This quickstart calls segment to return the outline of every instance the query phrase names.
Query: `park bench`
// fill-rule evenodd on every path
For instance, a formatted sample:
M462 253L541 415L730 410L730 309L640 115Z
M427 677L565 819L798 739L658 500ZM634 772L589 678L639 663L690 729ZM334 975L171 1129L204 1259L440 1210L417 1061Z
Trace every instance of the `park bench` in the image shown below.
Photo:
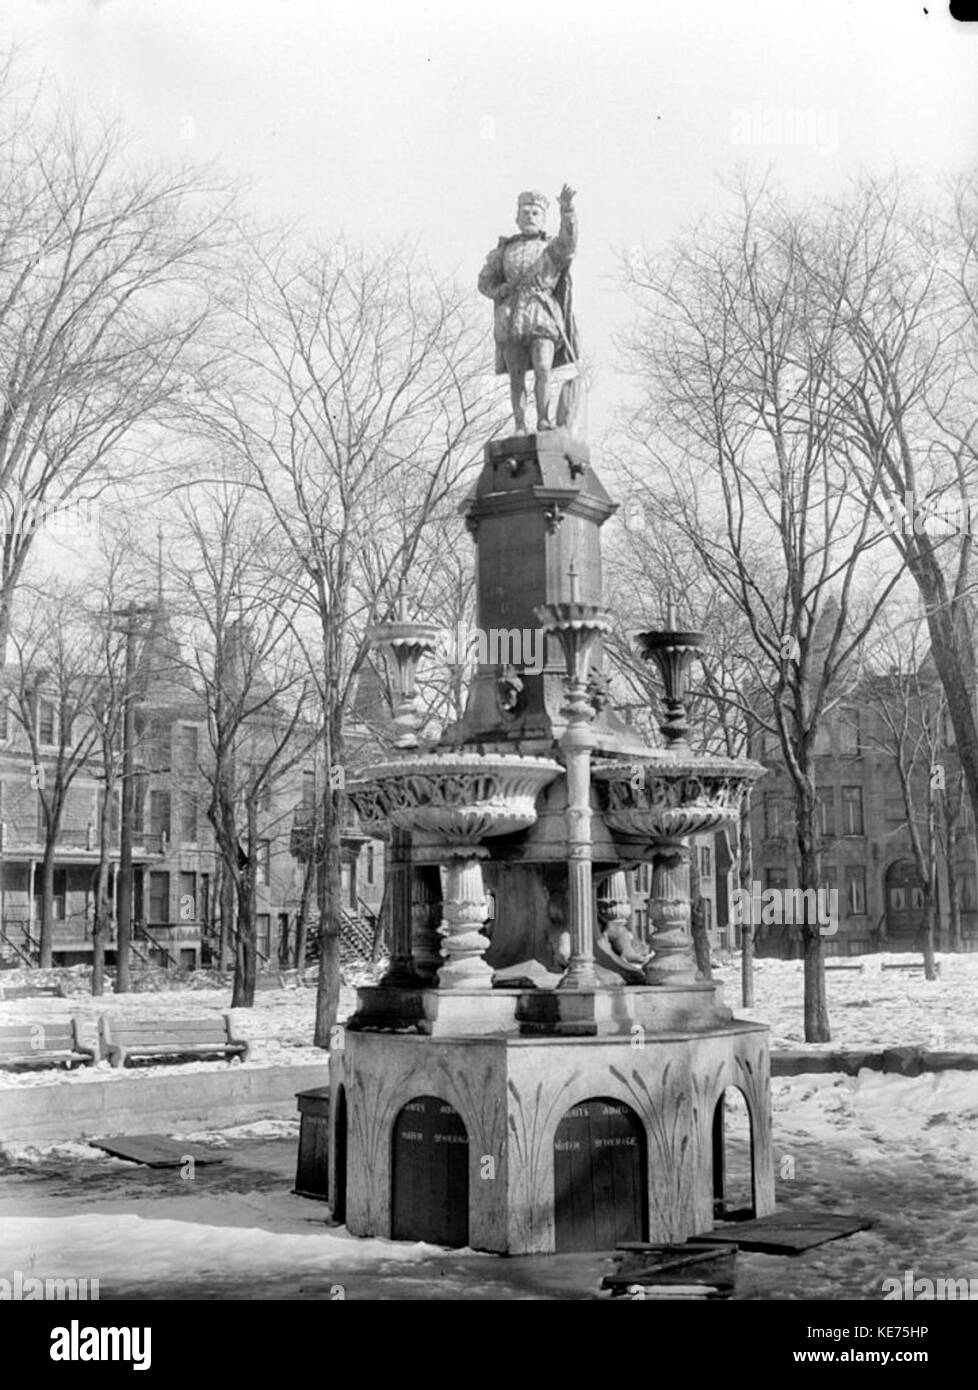
M28 999L50 997L63 998L67 996L62 985L33 985L29 984L17 985L6 985L0 984L0 1001L12 1001L22 999Z
M100 1055L117 1067L123 1067L132 1058L153 1058L167 1057L196 1058L224 1056L229 1064L237 1057L246 1060L250 1044L232 1037L230 1016L226 1014L220 1018L131 1020L115 1019L102 1015L99 1020Z
M881 968L885 971L906 971L911 970L923 973L924 969L923 961L899 962L884 962ZM935 962L935 974L940 977L941 971L941 967L940 962Z
M826 960L825 966L826 970L864 972L864 962L852 961Z
M0 1025L0 1068L29 1067L51 1067L65 1064L70 1070L73 1066L94 1064L94 1051L81 1045L78 1038L77 1020L73 1018L67 1021L22 1022Z

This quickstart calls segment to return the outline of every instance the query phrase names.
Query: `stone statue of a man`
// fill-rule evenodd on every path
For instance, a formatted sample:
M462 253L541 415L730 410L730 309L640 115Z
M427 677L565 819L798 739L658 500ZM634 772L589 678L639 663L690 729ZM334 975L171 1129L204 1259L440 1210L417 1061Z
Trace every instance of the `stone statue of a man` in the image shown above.
M573 206L574 190L565 184L559 196L560 228L558 235L549 239L544 227L549 200L540 193L526 192L519 194L517 212L518 234L500 238L497 248L490 253L477 281L480 292L495 302L494 328L497 373L509 374L512 407L517 433L526 434L526 373L533 368L538 431L555 428L550 416L550 374L553 367L577 362L579 354L571 301L570 263L576 250L577 220ZM569 422L576 383L564 383L555 423L562 425Z

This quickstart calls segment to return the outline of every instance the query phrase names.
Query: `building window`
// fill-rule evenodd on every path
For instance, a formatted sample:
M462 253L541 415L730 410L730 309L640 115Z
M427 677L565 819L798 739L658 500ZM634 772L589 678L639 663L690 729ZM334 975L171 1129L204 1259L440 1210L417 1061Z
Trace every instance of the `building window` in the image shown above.
M707 931L711 931L713 926L712 917L712 903L710 899L701 897L700 901L703 917L703 921L704 927Z
M270 954L270 914L262 913L256 915L256 945L259 956L267 960Z
M166 872L151 871L149 875L149 896L148 923L160 925L169 923L169 901L170 875Z
M197 920L196 889L196 874L192 872L181 872L179 880L179 891L180 895L179 908L179 915L181 922L192 922Z
M267 839L258 840L257 879L258 884L266 885L270 882L271 858L271 841Z
M834 788L830 786L817 787L818 812L821 837L825 839L834 837L836 833L835 824L835 799Z
M38 742L43 745L55 745L56 714L55 705L51 700L42 697L38 699L37 714L37 734Z
M193 725L178 725L175 732L174 751L176 770L183 776L195 776L198 770L198 728Z
M897 825L902 824L905 820L906 816L905 809L905 804L902 798L886 798L884 802L884 813L886 821L890 824Z
M850 915L866 915L866 900L865 869L861 866L847 866L845 870L847 908Z
M316 801L316 780L314 771L304 771L302 774L302 803L303 807L315 807Z
M858 786L843 786L842 793L843 833L848 836L863 835L863 817L862 788Z
M906 897L905 888L895 886L890 888L889 893L889 898L890 906L892 910L901 912L906 910Z
M366 848L366 863L365 867L366 883L373 886L375 882L375 846L371 842Z
M133 777L133 814L132 827L135 834L143 834L145 829L145 814L148 785L148 776L146 772L136 772Z
M210 874L205 873L200 876L200 893L199 912L200 920L206 928L210 926Z
M831 731L827 720L823 718L822 722L816 727L813 745L813 753L820 755L828 755L832 753Z
M861 753L860 728L860 711L855 708L845 708L841 711L839 727L839 747L840 753L853 755Z
M150 833L155 836L169 836L171 832L171 799L169 791L153 790L150 794Z
M181 841L193 843L197 841L198 831L198 810L197 793L185 790L180 793L180 833Z
M712 850L710 846L702 846L700 849L700 873L702 877L708 878L712 877Z
M763 799L764 832L765 838L771 839L780 837L784 835L782 802L780 796L775 793L765 793Z
M924 905L924 891L922 887L916 885L911 887L910 892L910 904L912 909L919 910L923 909Z

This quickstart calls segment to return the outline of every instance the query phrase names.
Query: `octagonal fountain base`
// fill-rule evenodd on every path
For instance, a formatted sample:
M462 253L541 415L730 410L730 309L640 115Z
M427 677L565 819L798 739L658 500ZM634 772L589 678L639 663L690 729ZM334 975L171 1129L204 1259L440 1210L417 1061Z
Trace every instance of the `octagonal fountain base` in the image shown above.
M648 1036L536 1037L502 1034L445 1037L347 1030L343 1047L331 1054L332 1126L329 1168L333 1211L353 1235L409 1240L513 1254L611 1249L623 1239L672 1243L710 1231L724 1196L724 1094L730 1086L742 1092L749 1118L752 1206L758 1216L774 1210L774 1178L770 1125L768 1031L763 1025L734 1021L700 1030L677 1029Z
M657 1031L680 1028L698 1032L733 1023L733 1014L723 1002L719 985L701 981L693 984L642 986L609 983L595 989L542 989L442 990L378 985L359 988L357 1009L348 1022L346 1033L411 1031L430 1037L466 1037L498 1033L516 1036L567 1036L640 1037Z

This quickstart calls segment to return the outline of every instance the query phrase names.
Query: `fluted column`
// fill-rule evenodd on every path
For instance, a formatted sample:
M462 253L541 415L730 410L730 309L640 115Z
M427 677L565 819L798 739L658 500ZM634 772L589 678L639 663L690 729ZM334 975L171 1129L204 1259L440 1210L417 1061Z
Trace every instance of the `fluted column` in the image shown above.
M692 946L689 871L690 849L687 840L678 838L661 842L652 853L652 880L649 902L653 957L645 969L646 978L650 984L685 984L697 982L697 970Z
M471 849L461 849L445 862L446 875L443 920L440 930L443 939L442 952L445 962L438 972L438 988L443 990L456 989L491 989L493 969L482 959L491 942L480 930L487 919L488 901L484 888L481 857Z
M412 885L412 933L411 938L413 967L420 981L432 986L441 960L441 937L439 931L442 907L440 875L437 867L423 866L414 869Z
M592 856L590 792L590 734L586 725L571 725L561 741L566 767L568 802L566 815L568 866L568 923L571 933L571 960L558 988L594 988L597 984L594 959L594 935L595 931Z

